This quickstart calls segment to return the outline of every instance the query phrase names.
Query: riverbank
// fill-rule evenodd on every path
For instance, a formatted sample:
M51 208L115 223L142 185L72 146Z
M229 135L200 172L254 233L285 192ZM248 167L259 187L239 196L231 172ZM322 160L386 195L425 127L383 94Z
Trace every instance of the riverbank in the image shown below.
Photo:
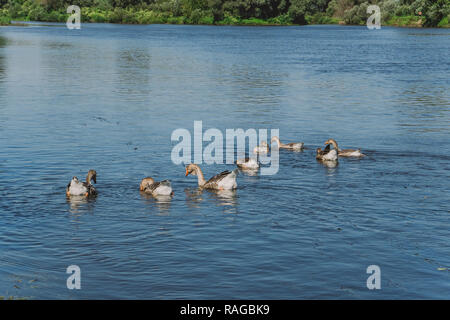
M227 15L220 20L215 21L213 16L204 15L192 16L175 16L166 12L157 12L150 10L139 10L132 8L115 8L112 10L101 10L97 8L85 7L81 12L81 23L104 23L127 24L178 24L201 25L219 25L242 26L281 26L304 25L323 25L328 24L351 25L365 25L365 21L361 20L357 21L340 17L333 17L320 13L304 16L304 23L295 23L288 14L266 19L254 18L243 18ZM66 22L70 15L63 11L54 10L49 12L45 11L33 11L24 16L24 11L17 12L23 14L10 15L9 11L5 9L0 9L0 25L9 25L13 21L65 22ZM410 27L420 28L428 26L424 17L415 15L399 16L394 15L381 22L381 26ZM445 17L434 27L450 28L449 18Z
M220 21L216 23L199 23L195 24L189 23L185 23L179 19L170 19L164 22L164 21L148 23L131 23L139 25L160 24L196 25L237 26L298 26L297 24L287 23L279 23L272 21L268 21L256 19L244 19L238 20L232 23L228 23L225 21ZM404 17L398 17L382 24L382 26L417 28L431 28L429 27L425 27L419 19L419 21L407 19ZM14 22L11 21L37 22L24 19L13 19L9 18L0 19L0 26L5 26L12 25L17 26L19 25L26 26L26 24ZM339 20L330 20L330 21L322 23L313 22L305 25L341 25L356 26L353 24L346 24L345 21ZM122 22L96 21L88 20L90 21L81 21L84 23L103 23L126 24L131 24L129 23ZM450 24L447 19L443 19L441 23L436 28L450 28ZM39 22L66 22L64 21L36 21Z

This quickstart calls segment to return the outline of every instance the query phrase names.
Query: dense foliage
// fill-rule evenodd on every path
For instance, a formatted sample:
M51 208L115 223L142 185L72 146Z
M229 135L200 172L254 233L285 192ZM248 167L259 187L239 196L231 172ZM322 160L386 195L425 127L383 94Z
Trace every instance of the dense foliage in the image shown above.
M328 23L365 24L369 15L366 10L370 4L380 5L383 24L398 25L437 26L448 26L450 10L450 0L274 0L0 0L0 24L6 24L10 19L21 20L48 21L63 22L67 20L66 8L70 5L78 5L81 9L83 22L102 22L146 24L155 23L197 24L274 24L278 25L293 24L324 24Z

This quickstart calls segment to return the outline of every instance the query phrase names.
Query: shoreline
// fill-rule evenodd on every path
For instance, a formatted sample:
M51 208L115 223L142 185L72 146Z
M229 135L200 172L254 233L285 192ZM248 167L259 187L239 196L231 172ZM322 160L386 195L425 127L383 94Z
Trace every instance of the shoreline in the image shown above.
M344 26L363 27L366 25L354 24L349 24L343 23L340 20L339 23L322 23L300 24L278 24L268 23L254 24L246 23L238 24L240 23L230 24L201 24L179 23L125 23L103 22L94 22L90 21L88 22L81 22L81 24L103 24L126 25L139 25L143 26L154 25L178 25L201 26L233 27L297 27L301 26L305 27L310 26ZM16 20L12 20L7 24L0 24L0 27L15 26L21 26L26 27L32 25L46 24L51 23L56 25L61 24L65 24L65 22L45 21L36 21ZM398 24L381 24L381 28L386 27L403 28L426 29L446 29L450 28L450 25L431 27L415 24L406 25Z

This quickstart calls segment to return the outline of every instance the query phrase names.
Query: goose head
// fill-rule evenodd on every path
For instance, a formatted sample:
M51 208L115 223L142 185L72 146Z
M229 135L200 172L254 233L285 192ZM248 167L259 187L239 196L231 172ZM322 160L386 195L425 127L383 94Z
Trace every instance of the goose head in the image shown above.
M271 138L271 145L274 141L275 142L279 145L281 144L280 140L278 136L275 136Z
M197 175L197 170L200 168L196 165L194 164L190 164L186 166L186 169L185 176L189 176L187 175L191 174L195 176Z
M150 185L154 183L155 182L153 178L149 177L145 177L147 178L143 178L140 185L140 191L143 191L147 185Z
M336 149L337 147L338 146L336 141L335 140L330 138L331 139L329 139L323 144L326 145L330 144L333 145Z
M320 147L316 149L316 155L320 155L322 153L322 149Z

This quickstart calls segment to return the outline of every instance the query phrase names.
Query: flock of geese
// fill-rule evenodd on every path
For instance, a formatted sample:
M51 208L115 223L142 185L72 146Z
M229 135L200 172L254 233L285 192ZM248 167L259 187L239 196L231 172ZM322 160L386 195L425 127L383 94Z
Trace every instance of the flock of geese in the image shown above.
M191 175L197 176L199 189L226 190L232 190L237 188L236 177L239 169L231 171L224 171L214 176L208 180L205 180L203 173L199 166L195 164L190 164L186 166L185 176ZM333 139L328 139L325 143L326 146L322 151L321 147L316 149L316 159L325 162L336 162L339 157L354 157L358 158L366 156L358 149L339 149L337 142ZM96 176L97 174L95 170L89 170L85 182L79 181L77 177L73 177L66 189L66 194L68 197L73 196L82 196L87 197L97 195L97 191L91 182L96 183ZM153 196L170 196L174 194L169 180L157 182L151 177L145 177L140 184L140 191ZM259 170L259 165L258 160L254 158L245 158L236 161L237 167L242 170ZM304 143L300 142L287 143L287 144L282 143L278 137L272 137L271 143L276 142L279 149L283 149L295 151L300 151L304 149ZM262 142L260 146L256 146L253 151L256 155L269 152L269 146L266 142Z

